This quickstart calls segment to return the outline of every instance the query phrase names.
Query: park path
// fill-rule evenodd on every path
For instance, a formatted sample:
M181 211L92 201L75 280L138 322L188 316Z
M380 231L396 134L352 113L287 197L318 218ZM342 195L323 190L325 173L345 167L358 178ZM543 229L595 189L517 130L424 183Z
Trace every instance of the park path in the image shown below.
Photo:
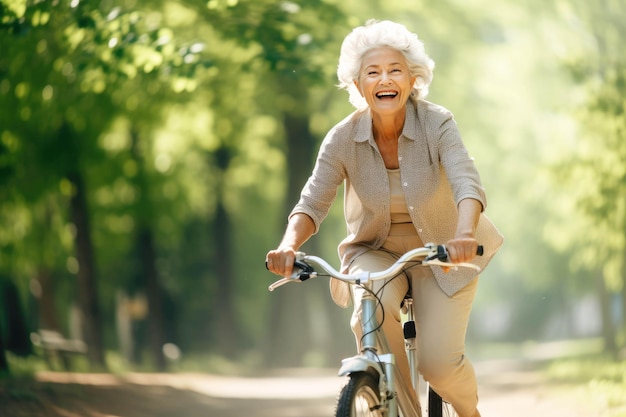
M345 379L336 376L333 370L295 370L275 371L270 375L252 378L198 374L128 374L121 376L100 374L40 373L37 378L42 382L75 387L66 389L74 393L77 388L81 394L73 399L52 399L62 417L190 417L203 416L236 417L328 417L333 415L336 397ZM585 417L598 415L571 395L567 395L557 387L548 383L533 366L521 361L501 360L477 362L476 367L481 396L480 407L483 417ZM83 400L80 409L77 400Z

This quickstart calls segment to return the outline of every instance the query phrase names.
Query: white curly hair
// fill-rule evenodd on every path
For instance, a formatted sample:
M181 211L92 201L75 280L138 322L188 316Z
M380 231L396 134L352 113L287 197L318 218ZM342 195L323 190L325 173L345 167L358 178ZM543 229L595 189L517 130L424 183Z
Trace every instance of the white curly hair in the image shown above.
M388 47L393 48L401 52L405 58L412 76L417 77L413 89L413 97L419 99L425 98L428 94L429 89L433 76L434 62L426 53L423 43L416 34L409 31L404 25L386 20L380 21L372 19L367 21L365 25L354 28L345 38L342 44L337 71L337 76L339 80L339 87L345 89L349 92L349 101L358 109L363 109L367 107L367 103L358 90L354 83L358 78L363 57L369 50L382 47Z

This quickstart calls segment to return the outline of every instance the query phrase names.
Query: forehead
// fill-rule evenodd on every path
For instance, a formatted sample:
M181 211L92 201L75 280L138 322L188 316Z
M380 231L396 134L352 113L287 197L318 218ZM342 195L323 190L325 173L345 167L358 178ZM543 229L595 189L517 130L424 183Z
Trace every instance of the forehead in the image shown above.
M370 66L383 66L395 64L402 64L406 65L406 60L403 54L397 49L389 47L381 47L368 50L362 57L362 68Z

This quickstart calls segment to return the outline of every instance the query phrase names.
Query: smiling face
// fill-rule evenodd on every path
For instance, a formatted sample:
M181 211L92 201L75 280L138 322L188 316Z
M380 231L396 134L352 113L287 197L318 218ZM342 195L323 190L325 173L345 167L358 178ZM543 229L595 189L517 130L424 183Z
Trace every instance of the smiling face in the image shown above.
M416 78L411 76L405 57L401 52L393 48L384 47L373 49L364 54L358 79L354 83L367 102L371 110L382 115L403 112Z

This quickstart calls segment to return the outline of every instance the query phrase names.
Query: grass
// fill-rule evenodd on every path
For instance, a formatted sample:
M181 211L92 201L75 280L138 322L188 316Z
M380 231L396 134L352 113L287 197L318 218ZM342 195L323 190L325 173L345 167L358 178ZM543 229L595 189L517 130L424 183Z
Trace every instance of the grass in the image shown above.
M168 362L168 372L208 373L226 375L254 376L264 372L263 359L258 352L248 352L243 354L236 360L232 360L219 355L208 353L198 353L183 355L178 360ZM0 379L32 379L39 371L65 371L60 361L53 358L49 366L39 354L26 357L16 356L7 351L7 359L9 364L10 374L0 375ZM105 355L108 373L120 375L131 372L157 372L149 354L145 354L141 364L129 364L118 351L107 351ZM71 357L71 371L80 373L97 372L90 368L89 362L85 356Z
M568 385L575 395L598 410L597 417L626 417L626 361L613 359L603 354L597 354L578 357L554 360L547 366L546 373L551 381Z
M48 369L46 363L39 357L34 355L26 357L22 357L14 355L10 352L6 352L7 360L9 365L10 373L3 376L6 378L29 378L39 371L43 371Z

